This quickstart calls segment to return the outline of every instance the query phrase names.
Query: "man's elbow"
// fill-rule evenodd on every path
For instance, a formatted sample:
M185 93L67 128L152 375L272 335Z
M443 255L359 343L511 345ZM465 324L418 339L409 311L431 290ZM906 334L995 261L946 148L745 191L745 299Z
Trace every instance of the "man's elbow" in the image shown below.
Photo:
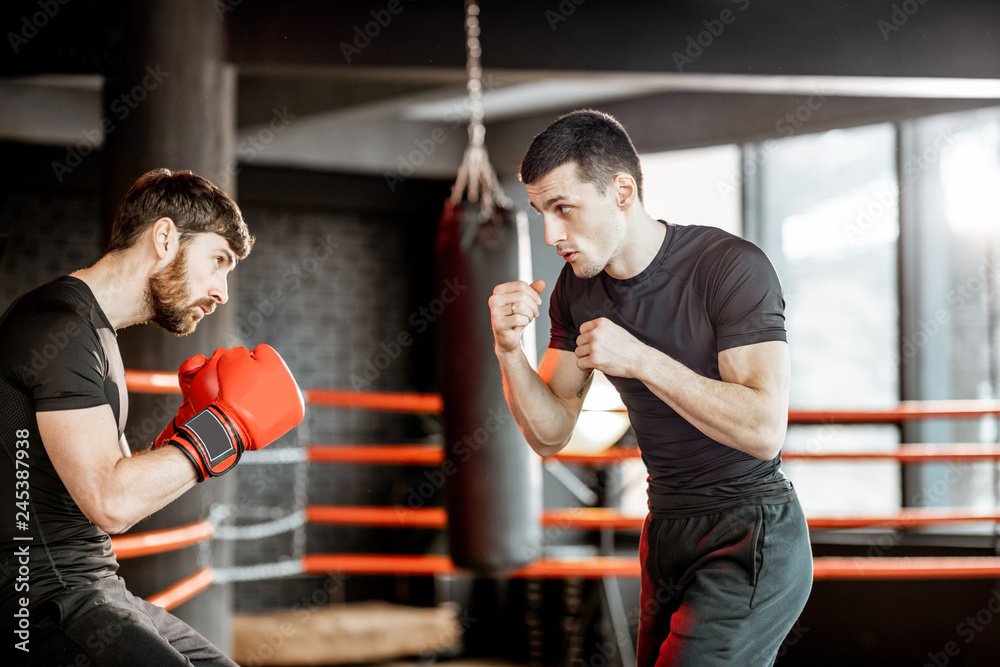
M120 508L108 506L93 507L85 513L92 523L102 530L110 535L120 534L129 529L134 523L120 511Z
M570 434L560 438L550 439L542 439L536 436L528 438L526 434L526 440L535 453L544 458L552 456L563 450L568 444L572 435L572 430Z
M529 429L519 424L526 441L535 453L544 458L558 453L568 445L572 437L575 427L575 422L559 422L552 420L545 422L531 424Z
M129 529L133 524L129 521L123 518L111 517L105 517L99 522L94 523L102 530L110 535L115 535L123 533Z
M749 453L756 458L765 461L773 460L780 452L784 443L787 429L787 420L776 421L760 425L753 434Z
M539 457L546 458L558 454L568 443L568 439L566 442L545 444L539 443L528 443Z

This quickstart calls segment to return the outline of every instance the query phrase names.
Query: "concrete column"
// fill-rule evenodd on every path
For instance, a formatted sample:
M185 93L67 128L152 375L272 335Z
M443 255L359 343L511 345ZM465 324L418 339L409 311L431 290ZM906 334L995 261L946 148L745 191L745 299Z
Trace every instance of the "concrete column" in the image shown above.
M933 151L934 131L924 122L903 122L899 134L898 166L900 182L900 359L900 400L932 400L953 398L950 370L950 327L937 323L936 314L943 307L949 307L948 292L952 288L949 232L942 207L944 200L939 170L941 161L936 158L919 171L906 164L929 149ZM948 507L954 504L950 499L951 489L944 494L927 492L940 479L948 490L947 475L951 463L903 466L902 497L904 505ZM901 425L901 443L945 443L953 441L952 428L947 420L918 420ZM921 329L933 322L935 328L931 336Z
M235 144L235 70L224 62L224 23L211 2L200 0L153 0L129 4L128 57L117 72L110 74L105 89L104 129L106 136L105 218L109 224L121 199L138 176L153 168L188 169L208 178L235 198L235 175L225 173ZM186 358L199 353L209 356L234 331L237 271L229 279L230 302L200 323L195 333L181 338L152 325L135 326L118 332L125 368L175 371ZM120 572L134 594L147 597L208 563L222 567L231 561L231 550L215 542L210 548L197 546L168 554L123 561ZM139 531L173 527L203 519L212 504L230 502L235 494L235 474L204 482L133 529ZM229 619L232 607L230 587L217 585L173 611L227 653L230 648ZM178 397L131 394L127 434L132 450L145 449L179 407Z

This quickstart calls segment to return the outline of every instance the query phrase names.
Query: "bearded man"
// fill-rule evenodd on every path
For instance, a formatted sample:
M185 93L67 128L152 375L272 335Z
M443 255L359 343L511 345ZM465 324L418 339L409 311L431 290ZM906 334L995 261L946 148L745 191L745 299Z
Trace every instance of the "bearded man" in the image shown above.
M220 349L209 359L200 355L186 361L179 372L184 404L150 449L132 455L124 436L128 400L116 329L150 321L179 336L194 331L198 322L228 300L227 276L255 243L234 200L197 174L157 169L144 175L131 187L115 216L108 250L95 265L56 279L16 299L0 320L0 486L9 494L0 505L0 614L13 628L6 640L23 665L236 665L224 653L183 622L162 609L132 596L119 576L109 534L120 533L174 500L195 484L231 470L244 451L264 447L302 421L302 395L283 361L271 347ZM94 641L115 627L114 645Z

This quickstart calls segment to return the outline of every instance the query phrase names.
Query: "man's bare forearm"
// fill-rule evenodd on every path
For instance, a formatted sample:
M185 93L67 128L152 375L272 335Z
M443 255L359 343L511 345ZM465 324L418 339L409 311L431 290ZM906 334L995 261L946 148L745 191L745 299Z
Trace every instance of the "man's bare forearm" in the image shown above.
M775 400L765 393L739 384L706 378L692 371L671 358L660 353L652 355L637 377L657 396L703 433L721 443L764 460L769 460L777 454L784 436L782 422L773 418Z
M120 459L115 466L112 477L108 482L111 491L105 500L104 513L109 524L104 530L112 534L123 532L133 525L167 505L195 485L196 478L192 464L178 448L171 446L142 452L131 457Z
M553 393L549 386L529 364L522 350L519 348L510 352L496 350L502 373L504 393L511 411L532 449L541 456L550 456L563 449L571 437L577 418L565 403Z
M600 370L608 375L638 379L654 394L704 434L723 444L767 461L777 455L783 441L787 422L788 370L787 345L782 341L771 341L723 350L718 356L720 380L704 377L661 351L643 343L621 327L603 318L581 324L576 351L581 367Z

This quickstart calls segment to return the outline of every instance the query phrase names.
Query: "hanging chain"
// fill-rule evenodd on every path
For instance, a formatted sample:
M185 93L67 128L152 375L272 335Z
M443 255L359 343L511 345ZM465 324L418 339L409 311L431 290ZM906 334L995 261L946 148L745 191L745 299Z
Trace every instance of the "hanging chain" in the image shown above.
M481 57L482 51L480 40L479 7L477 0L465 0L466 68L470 118L468 127L469 141L451 196L452 202L458 204L466 190L469 201L474 202L480 201L484 212L493 211L494 200L502 206L510 205L490 164L485 146L485 135Z
M479 16L479 7L475 0L466 0L466 15L465 26L467 61L466 67L467 79L467 88L470 106L470 118L468 127L470 156L469 165L469 201L477 201L484 163L484 148L485 128L483 121L481 71L481 53ZM484 196L488 193L485 189Z
M475 0L466 0L466 19L465 23L467 62L466 69L468 79L467 86L470 104L469 140L472 146L480 148L484 145L485 127L483 123L484 115L482 100L482 77L481 58L482 52L479 37L480 33L479 18L479 6Z

